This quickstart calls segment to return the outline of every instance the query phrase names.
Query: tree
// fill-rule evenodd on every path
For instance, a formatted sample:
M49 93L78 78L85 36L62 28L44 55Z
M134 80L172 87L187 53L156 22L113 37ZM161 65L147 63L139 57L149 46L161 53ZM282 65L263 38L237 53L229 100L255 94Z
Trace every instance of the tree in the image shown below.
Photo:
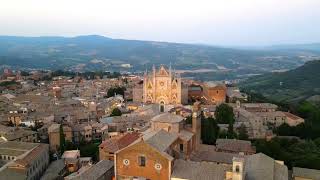
M121 110L117 108L114 108L111 113L110 116L121 116L122 114Z
M232 107L226 104L222 104L218 106L217 107L215 113L215 118L218 123L225 124L233 124L235 120L234 121L234 117L233 108Z
M192 124L192 116L188 116L186 119L186 124Z
M107 93L107 97L112 97L116 94L118 94L124 96L125 87L112 87L110 88L109 88Z
M65 143L66 145L65 139L65 135L63 130L63 126L61 123L60 128L60 132L59 130L60 136L60 149L61 155L65 150Z
M211 144L209 145L215 144L216 140L218 137L219 131L219 127L216 122L215 119L211 118L206 118L203 116L202 115L201 122L201 138L203 143L206 144Z
M238 139L243 140L248 140L249 137L247 133L247 130L244 124L241 124L241 125L238 130L239 135L238 133Z

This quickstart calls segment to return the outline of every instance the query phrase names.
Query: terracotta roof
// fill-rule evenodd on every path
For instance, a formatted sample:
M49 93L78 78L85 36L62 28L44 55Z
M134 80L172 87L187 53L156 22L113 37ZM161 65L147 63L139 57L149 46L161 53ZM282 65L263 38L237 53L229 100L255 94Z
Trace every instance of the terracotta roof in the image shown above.
M233 139L217 139L216 144L217 149L220 150L226 151L241 152L250 152L255 153L255 148L252 147L250 141L239 140Z
M102 142L99 146L100 148L103 147L106 151L110 152L114 152L113 153L126 147L135 141L140 137L140 133L134 132L130 133L128 133L123 136L122 137L118 139L113 139L115 138L108 139Z
M38 156L44 151L48 150L48 146L50 145L47 144L41 144L35 148L29 153L28 154L28 155L21 159L18 159L14 162L21 165L26 166L30 165L35 158L36 160L37 156Z
M177 123L181 122L184 118L181 116L169 113L164 113L160 114L156 116L151 119L152 122L158 122L173 123Z
M290 118L295 120L299 119L303 119L302 118L295 115L291 113L287 112L283 112L286 116Z

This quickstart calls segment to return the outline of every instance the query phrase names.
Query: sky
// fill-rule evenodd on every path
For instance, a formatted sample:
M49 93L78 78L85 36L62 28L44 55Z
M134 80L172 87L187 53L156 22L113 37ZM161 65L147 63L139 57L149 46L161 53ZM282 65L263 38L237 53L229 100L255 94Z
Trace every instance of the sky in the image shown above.
M31 36L71 36L96 34L119 39L130 39L190 43L205 44L225 46L262 46L284 44L295 44L320 42L320 0L0 0L0 35Z

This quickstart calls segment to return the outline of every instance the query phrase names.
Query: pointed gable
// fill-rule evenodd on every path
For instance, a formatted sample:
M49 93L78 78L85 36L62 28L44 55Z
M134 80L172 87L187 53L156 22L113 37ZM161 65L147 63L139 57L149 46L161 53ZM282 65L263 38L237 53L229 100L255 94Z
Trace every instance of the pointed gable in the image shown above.
M169 76L169 73L168 72L163 65L161 65L158 73L160 76Z

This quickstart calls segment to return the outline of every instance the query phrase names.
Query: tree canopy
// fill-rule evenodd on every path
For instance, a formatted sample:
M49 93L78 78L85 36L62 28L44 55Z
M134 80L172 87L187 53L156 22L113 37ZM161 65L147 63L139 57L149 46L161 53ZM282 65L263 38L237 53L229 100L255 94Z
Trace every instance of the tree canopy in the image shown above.
M111 113L110 116L121 116L122 114L121 110L117 108L114 108Z
M112 87L108 90L107 95L107 97L112 97L116 94L118 94L124 96L125 87Z
M233 124L235 120L234 119L234 115L233 108L230 106L224 103L218 106L217 107L215 113L215 117L216 121L220 124Z

